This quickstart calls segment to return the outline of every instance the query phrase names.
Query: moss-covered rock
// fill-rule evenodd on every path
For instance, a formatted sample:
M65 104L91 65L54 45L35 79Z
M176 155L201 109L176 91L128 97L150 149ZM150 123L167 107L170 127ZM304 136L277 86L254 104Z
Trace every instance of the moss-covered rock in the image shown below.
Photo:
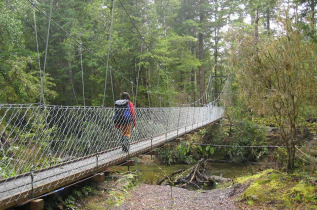
M299 208L317 208L317 188L311 181L311 180L294 175L287 174L273 169L269 169L255 175L240 177L234 181L241 184L248 184L249 186L240 196L239 200L243 201L247 205L267 205L276 207Z

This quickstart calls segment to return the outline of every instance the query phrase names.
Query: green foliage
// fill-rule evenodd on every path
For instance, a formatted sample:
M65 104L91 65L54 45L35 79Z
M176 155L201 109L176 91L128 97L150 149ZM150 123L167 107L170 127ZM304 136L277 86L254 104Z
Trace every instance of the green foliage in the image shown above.
M165 0L155 3L146 0L126 1L122 3L131 17L128 17L122 6L117 1L112 8L112 1L97 0L91 1L77 0L79 1L68 1L54 2L52 17L58 24L98 57L92 55L83 49L83 62L86 105L101 105L103 98L103 88L106 82L109 87L113 85L114 95L116 99L122 91L132 92L130 81L138 85L137 106L149 106L149 100L152 106L159 106L157 96L162 97L162 106L170 106L172 102L188 103L188 96L194 99L200 98L198 91L200 76L198 72L200 67L204 65L207 72L212 71L213 62L211 49L219 49L224 45L220 31L230 20L229 13L234 11L238 3L226 0L220 1L216 4L208 1L197 1ZM5 0L0 3L0 56L0 68L4 72L0 77L0 84L8 88L0 96L0 101L4 103L24 103L39 102L38 90L39 80L37 59L33 17L33 9L27 1ZM52 22L51 26L46 64L46 97L48 103L67 105L82 105L84 99L82 95L82 84L79 45ZM36 17L41 68L43 70L48 19L36 10ZM17 65L18 78L11 76L9 79L7 75L15 66L11 60L16 60L27 63L27 68L23 65ZM44 13L49 14L50 1L34 2ZM198 38L199 32L203 33L204 58L200 58ZM106 106L112 106L112 88L107 88L105 99ZM111 71L106 68L104 59L108 56L110 51L109 66L113 67ZM214 54L220 58L215 62L222 63L222 53L218 52ZM199 18L201 12L207 17L201 24ZM112 33L110 31L112 11L114 15ZM142 42L140 35L136 30L140 32L146 44ZM217 28L217 33L213 34L213 28ZM210 73L206 73L201 77L208 77ZM11 86L9 80L17 82ZM109 78L105 81L106 70ZM218 69L219 74L224 70Z
M138 171L132 171L134 172L129 172L125 174L121 174L120 176L122 176L116 181L117 185L117 189L112 190L109 192L109 196L106 200L106 202L109 206L110 207L116 206L117 207L121 205L125 200L126 197L129 196L129 190L133 189L134 187L138 186L139 182L138 177L140 174L140 172Z
M299 123L300 127L305 128L306 128L312 133L317 133L317 122L310 122L304 121L303 123L303 121Z
M233 127L232 142L232 147L229 152L228 152L231 158L238 157L242 158L244 160L255 161L257 160L265 154L267 153L267 149L265 148L252 148L252 146L265 146L266 144L266 133L265 129L259 127L255 124L250 121L245 121L243 122L238 122L234 128ZM240 146L251 146L251 148L247 148L239 147Z
M190 152L192 148L191 149L191 145L182 142L178 145L173 145L167 148L161 148L157 149L157 155L161 162L168 165L180 163L192 164L194 161L192 154Z
M199 131L199 133L191 135L188 135L190 139L182 141L178 144L172 143L174 144L170 144L166 147L164 147L157 149L158 155L158 157L163 163L168 165L180 163L191 164L200 159L203 158L207 159L211 157L214 153L214 149L213 147L208 145L206 146L199 145L200 140L201 136L205 135L207 131L203 129L203 130ZM198 136L198 139L194 138Z
M51 210L54 209L60 208L73 209L77 209L81 206L79 200L81 200L89 196L96 195L98 190L91 185L89 184L87 185L80 185L71 189L72 191L68 194L67 195L61 194L57 194L50 197L49 197L48 201L45 202L45 209Z
M286 148L282 147L278 147L274 152L274 160L279 168L284 169L286 169L285 159L287 159L287 152ZM301 156L297 156L295 159L295 160L294 164L296 168L303 168L303 166L307 165L307 162L302 158L299 157Z
M267 154L267 148L252 148L252 146L267 146L266 137L266 130L251 121L234 121L234 126L230 127L226 126L223 122L221 125L215 124L192 135L188 135L187 140L183 140L178 144L170 144L166 147L158 148L158 156L161 161L166 164L171 164L182 163L191 164L195 161L203 158L207 159L212 157L213 155L219 158L229 158L238 162L243 161L256 161ZM222 144L231 145L231 147L213 147L207 144L224 145ZM207 145L202 146L201 144L203 139Z
M215 155L220 157L223 156L223 158L229 158L239 162L240 161L257 161L262 157L267 154L267 148L252 148L252 146L267 146L266 137L266 130L251 121L233 121L233 126L228 126L223 122L220 126L213 129L213 135L210 139L209 142L213 144L217 144L221 145L223 144L230 145L230 147L217 147L215 150Z
M122 187L127 191L133 188L139 184L138 177L140 175L138 171L134 171L136 172L133 172L129 173L131 172L122 175L122 177L118 180L116 181L120 184L122 184Z
M27 16L27 11L26 2L16 1L18 0L9 1L5 0L5 1L0 2L0 56L0 86L2 87L0 91L0 103L31 103L38 102L40 98L40 81L39 72L37 68L36 55L32 49L28 48L27 44L28 32L23 22ZM45 82L45 91L47 102L53 99L58 95L53 89L55 85L48 73Z
M3 149L1 149L0 152L1 156L0 154L0 177L3 179L11 177L16 175L16 173L15 169L12 169L7 167L8 165L12 160L12 158L5 156L3 152Z
M236 72L240 88L240 96L241 100L246 100L247 107L253 115L260 115L269 117L274 117L280 133L281 139L287 147L288 154L287 163L289 171L294 169L296 129L303 114L301 106L313 106L317 105L316 94L317 79L313 76L317 73L316 62L316 44L307 42L303 39L303 35L295 28L295 24L288 18L288 11L286 11L286 17L280 17L280 22L286 35L271 36L261 37L261 42L259 42L259 38L252 35L248 35L241 38L239 44L232 49L236 51L232 56L232 67Z
M260 125L263 125L273 127L277 127L278 125L275 118L273 117L256 117L252 119L252 121Z
M0 38L1 36L0 43L0 51L2 55L4 54L8 56L11 51L16 47L24 47L23 42L23 26L22 22L19 18L18 12L23 9L21 5L23 4L19 3L18 1L14 0L10 2L7 0L5 0L0 2ZM3 57L1 55L0 60L1 62ZM12 11L12 8L15 8L15 11ZM8 54L4 52L7 50ZM2 65L1 63L0 66Z

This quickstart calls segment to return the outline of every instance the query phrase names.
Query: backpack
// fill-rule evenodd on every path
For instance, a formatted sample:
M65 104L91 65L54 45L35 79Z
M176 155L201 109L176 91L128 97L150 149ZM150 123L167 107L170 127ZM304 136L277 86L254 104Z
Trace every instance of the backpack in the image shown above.
M125 100L117 100L115 103L115 108L114 123L117 125L121 125L130 124L132 121L131 115L130 111L129 100L123 99Z

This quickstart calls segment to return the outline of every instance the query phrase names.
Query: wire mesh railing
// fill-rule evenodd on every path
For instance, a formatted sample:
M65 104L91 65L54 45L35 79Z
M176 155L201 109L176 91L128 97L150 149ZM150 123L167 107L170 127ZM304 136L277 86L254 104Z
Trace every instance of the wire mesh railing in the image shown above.
M151 147L214 121L222 117L224 112L223 108L210 106L202 107L148 108L136 108L135 113L136 125L132 131L130 142L131 147L128 154L121 150L121 141L122 131L120 125L124 124L133 127L133 119L125 122L125 119L115 120L114 117L116 112L114 108L96 107L89 107L38 105L31 104L17 105L0 104L0 178L0 209L8 203L16 201L23 197L28 197L45 192L45 189L57 187L64 182L70 182L90 171L102 164L107 164L149 147ZM119 124L119 130L115 127L115 122Z

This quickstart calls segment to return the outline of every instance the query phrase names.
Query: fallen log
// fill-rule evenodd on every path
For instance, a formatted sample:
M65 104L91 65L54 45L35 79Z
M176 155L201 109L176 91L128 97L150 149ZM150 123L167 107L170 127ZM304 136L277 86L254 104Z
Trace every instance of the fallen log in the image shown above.
M220 160L208 159L205 161L212 163L234 163L234 161L230 160Z
M162 179L157 182L157 185L161 185L163 182L167 181L171 181L173 176L180 173L184 172L184 170L182 169L175 171L171 174L167 176L166 176Z
M206 173L205 166L205 162L202 158L197 164L190 169L189 168L189 172L180 177L179 176L176 180L172 180L172 177L176 174L178 174L185 171L181 170L176 171L170 175L165 177L161 180L157 183L159 184L163 184L165 182L174 186L178 186L184 188L191 186L195 188L200 189L204 186L210 186L208 187L214 186L216 182L215 181L212 177L209 177Z

